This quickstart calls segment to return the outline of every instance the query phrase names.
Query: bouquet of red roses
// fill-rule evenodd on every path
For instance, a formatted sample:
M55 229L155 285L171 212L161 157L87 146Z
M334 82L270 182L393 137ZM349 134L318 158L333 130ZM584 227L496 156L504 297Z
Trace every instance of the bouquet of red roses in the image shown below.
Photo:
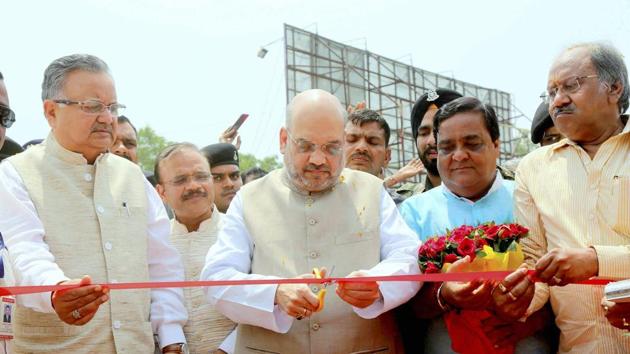
M425 273L433 273L446 272L451 264L469 255L471 262L467 268L468 271L487 271L514 270L523 263L524 256L518 241L527 235L530 230L518 224L505 224L497 225L491 222L476 227L464 225L449 231L444 235L433 237L426 241L420 248L418 252L418 260L421 270ZM444 318L451 340L453 350L460 353L485 353L504 354L513 353L514 348L503 348L495 349L481 327L481 321L491 316L488 311L465 310L456 312L451 311L445 314Z
M470 256L473 264L473 270L511 270L510 264L515 262L509 262L507 268L497 269L497 267L503 264L504 259L518 261L515 268L523 262L519 255L523 256L517 241L528 234L529 230L518 224L506 224L496 225L493 221L476 227L466 225L450 230L444 235L433 237L427 240L419 249L418 256L420 268L425 273L438 273L447 270L449 265L466 256ZM491 260L500 260L500 263L494 262L487 264Z

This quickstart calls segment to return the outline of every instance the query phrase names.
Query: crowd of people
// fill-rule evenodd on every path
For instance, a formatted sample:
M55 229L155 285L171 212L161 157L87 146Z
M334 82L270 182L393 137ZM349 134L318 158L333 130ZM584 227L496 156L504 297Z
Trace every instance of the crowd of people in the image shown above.
M479 350L457 347L443 315L472 310L486 314L476 319L490 353L630 353L630 304L607 301L602 286L574 284L594 277L630 279L630 127L627 114L630 90L624 57L610 44L582 43L563 50L551 64L545 94L532 122L531 141L542 146L525 156L514 170L499 165L501 138L497 115L490 105L450 89L438 88L421 94L409 114L419 157L393 173L389 172L391 130L385 118L362 103L345 108L333 94L317 89L303 91L290 100L279 136L283 167L269 172L256 167L241 173L239 166L240 137L234 127L225 131L216 143L201 148L186 141L170 145L156 156L154 171L143 171L138 164L138 133L117 97L113 77L106 63L93 55L69 55L54 60L45 70L42 88L43 110L51 131L47 137L21 146L4 135L16 120L0 73L0 146L4 160L0 165L0 231L6 250L4 256L5 286L75 285L66 289L16 296L16 307L8 314L14 337L6 350L13 353L475 353ZM255 280L336 276L353 278L420 274L417 251L423 242L461 226L489 223L519 223L530 230L520 242L526 260L504 279L436 282L355 280L333 284L294 283L124 290L112 290L101 284L189 280ZM472 260L469 255L454 262L446 272L464 271Z

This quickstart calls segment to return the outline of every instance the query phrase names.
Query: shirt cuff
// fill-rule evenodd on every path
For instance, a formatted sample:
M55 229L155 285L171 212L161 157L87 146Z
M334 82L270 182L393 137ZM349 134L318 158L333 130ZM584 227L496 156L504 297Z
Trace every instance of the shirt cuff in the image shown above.
M365 319L373 319L377 317L385 311L385 303L383 298L381 294L381 297L372 304L364 308L353 307L354 312L359 316Z
M178 324L173 323L169 324L162 324L158 330L159 345L161 349L168 345L179 343L186 343L185 335L184 335L182 327Z
M40 312L47 313L54 313L56 312L52 304L52 291L37 294L25 295L18 296L18 299L22 297L22 300L27 300L23 297L28 296L32 296L33 298L39 306L35 305L32 309ZM59 277L47 279L46 284L41 285L56 285L62 282L70 280L70 279L62 275L57 276Z
M599 271L598 276L602 277L625 278L630 277L630 251L627 246L600 246L594 245L593 247L597 254Z
M294 317L290 316L285 312L280 309L278 305L274 305L273 313L275 321L275 328L276 332L281 333L287 333L290 329L293 323Z
M237 329L235 328L223 341L218 348L228 354L233 354L235 350L236 339L237 333Z

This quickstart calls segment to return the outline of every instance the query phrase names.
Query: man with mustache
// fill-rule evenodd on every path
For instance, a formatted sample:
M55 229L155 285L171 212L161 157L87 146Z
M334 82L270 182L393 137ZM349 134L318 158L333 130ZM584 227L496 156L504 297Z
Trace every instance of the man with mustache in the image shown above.
M204 147L201 151L206 158L211 167L211 172L213 177L214 193L214 202L218 210L222 213L226 213L233 199L243 184L240 174L239 163L239 157L237 148L232 143L218 143Z
M626 113L629 105L630 88L623 54L609 44L593 42L575 45L563 51L554 61L548 74L546 102L555 126L567 138L558 142L535 150L523 158L516 172L515 215L518 221L530 229L529 236L522 241L526 261L546 284L538 283L531 302L517 304L507 301L499 312L515 318L531 313L550 300L561 333L559 353L630 353L630 337L625 336L623 330L610 326L605 317L606 309L600 306L604 287L575 285L571 283L597 276L607 278L630 278L630 127ZM523 293L524 287L505 287L517 296Z
M154 353L153 333L157 333L162 353L182 353L186 343L182 328L187 318L180 289L135 290L110 292L98 283L167 281L183 280L183 269L177 252L168 244L169 224L160 199L154 188L148 183L137 165L108 152L114 140L118 115L125 106L118 102L113 78L106 63L93 55L75 54L56 59L45 70L42 88L43 109L51 131L44 142L6 160L0 165L0 228L3 232L17 285L24 286L67 284L81 285L72 289L18 296L13 316L15 333L13 353Z
M113 153L129 160L138 165L138 157L137 153L138 147L138 135L137 130L128 117L121 115L117 119L118 123L116 131L116 138L110 150ZM143 172L148 181L155 187L157 182L156 182L153 171L147 171L143 170ZM169 217L172 217L172 210L166 206L166 210Z
M391 187L404 181L420 173L423 169L421 162L415 159L392 175L385 179L384 174L391 157L391 148L389 147L390 129L386 120L375 111L367 109L361 109L350 112L345 128L345 140L344 155L346 162L346 167L369 173L384 180L384 184L390 194L397 204L403 200Z
M400 208L403 218L423 241L463 225L477 226L489 222L500 224L514 222L512 196L514 188L514 181L504 180L496 165L500 152L500 131L497 117L492 107L472 97L463 97L454 100L441 107L434 116L433 133L438 151L437 166L442 183L431 190L407 199ZM492 292L495 284L490 281L476 281L467 283L448 282L436 283L424 287L411 302L418 317L430 319L424 347L426 353L451 353L451 341L441 316L445 312L456 309L481 310L492 310ZM494 327L489 325L487 342L493 345L516 345L516 353L546 353L551 351L539 340L530 336L545 325L544 313L532 318L531 324L513 325L513 321L500 321L504 336L492 336ZM516 272L508 277L513 282L522 281L528 284L524 274ZM466 261L456 262L453 266L465 266ZM489 323L494 324L499 320L492 317ZM532 294L534 285L529 283Z
M222 214L215 210L213 181L208 161L195 145L188 143L179 143L168 146L160 152L156 159L154 173L158 183L156 188L163 201L170 206L174 213L174 217L171 221L171 230L170 241L179 252L183 261L186 280L198 280L208 250L216 241L221 222ZM231 353L234 345L223 341L235 327L234 323L217 312L207 302L201 288L184 288L184 295L189 317L184 329L190 353Z
M116 133L116 138L111 148L111 152L117 155L125 158L137 164L138 162L137 152L138 142L138 137L136 128L126 116L122 115L117 118L118 123Z
M312 277L312 268L335 267L335 276L356 277L401 274L415 274L419 272L416 256L419 242L397 212L396 206L383 187L382 180L368 174L343 168L343 155L345 111L336 97L328 92L318 89L305 91L295 96L288 106L285 126L280 131L280 149L284 156L284 167L244 186L233 201L227 213L217 242L209 251L201 278L205 280L297 278ZM222 286L206 288L207 297L219 311L238 323L236 353L302 353L403 352L397 328L389 311L412 297L421 285L416 282L369 282L340 282L335 293L330 288L324 302L319 302L318 293L323 290L321 285L291 284L246 286Z
M0 161L23 150L16 142L6 137L6 129L10 128L15 121L15 113L10 108L8 95L4 81L4 77L0 71Z

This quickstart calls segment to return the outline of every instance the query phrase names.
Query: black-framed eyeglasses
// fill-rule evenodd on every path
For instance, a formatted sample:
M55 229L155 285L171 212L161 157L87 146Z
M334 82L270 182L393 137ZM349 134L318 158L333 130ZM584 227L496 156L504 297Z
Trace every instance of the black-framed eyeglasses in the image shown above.
M10 128L15 121L15 114L10 108L3 105L0 105L0 125L6 128Z
M297 140L293 138L291 134L287 130L287 134L289 138L296 146L299 153L313 153L318 147L326 154L332 156L337 156L342 153L343 147L341 143L335 142L331 142L324 144L315 144L306 140L301 139Z
M93 114L100 114L107 110L115 117L118 117L120 114L126 107L125 105L118 103L112 103L108 105L102 102L97 100L75 101L64 99L56 99L58 100L53 100L55 103L69 105L78 105L81 110L86 113Z
M540 97L547 104L554 100L558 92L561 91L566 94L572 94L577 92L581 87L581 82L586 79L593 78L597 78L599 75L588 75L586 76L573 76L568 78L562 83L557 86L551 87L547 89L547 91L542 93Z

